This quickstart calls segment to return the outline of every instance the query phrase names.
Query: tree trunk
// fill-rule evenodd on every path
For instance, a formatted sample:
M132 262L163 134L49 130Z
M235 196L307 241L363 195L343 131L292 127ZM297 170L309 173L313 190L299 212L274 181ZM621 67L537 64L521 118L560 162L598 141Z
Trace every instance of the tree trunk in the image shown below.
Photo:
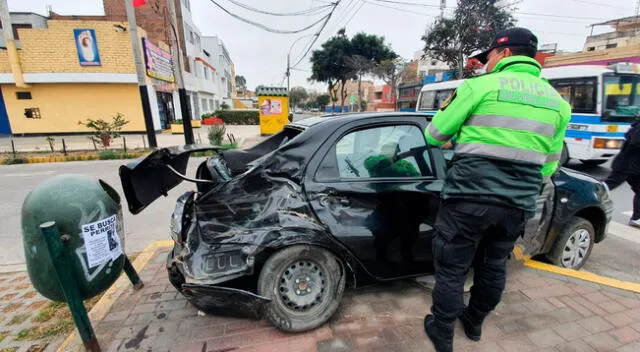
M464 75L464 61L463 63L464 58L462 50L462 49L461 45L458 52L458 79L462 79Z
M346 96L346 81L342 81L341 90L341 112L345 113L344 112L344 104Z
M359 111L363 111L361 106L363 105L361 103L362 99L362 93L361 86L362 78L362 74L361 72L358 76L358 109Z

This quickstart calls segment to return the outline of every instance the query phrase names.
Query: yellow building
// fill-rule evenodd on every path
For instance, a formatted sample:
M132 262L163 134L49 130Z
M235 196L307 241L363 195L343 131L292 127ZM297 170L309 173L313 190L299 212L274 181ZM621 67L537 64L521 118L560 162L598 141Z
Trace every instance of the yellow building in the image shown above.
M89 133L88 128L78 123L89 118L109 120L119 112L130 122L122 130L130 132L145 132L145 126L130 37L126 23L103 21L47 20L47 28L18 29L19 41L19 50L0 50L0 87L4 104L0 100L0 134ZM148 70L147 83L155 130L166 128L166 122L180 117L177 94L169 76L164 76L153 69ZM151 56L150 49L143 45L142 37L146 37L146 32L138 27L141 51ZM9 121L3 124L3 118ZM165 114L162 120L163 109Z

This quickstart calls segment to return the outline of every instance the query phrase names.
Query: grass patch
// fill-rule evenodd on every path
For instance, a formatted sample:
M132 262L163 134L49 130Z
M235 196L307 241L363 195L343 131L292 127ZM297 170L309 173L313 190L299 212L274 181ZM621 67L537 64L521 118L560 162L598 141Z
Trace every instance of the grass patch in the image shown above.
M20 324L27 320L29 317L29 315L27 314L20 314L13 316L13 318L6 324L9 325L15 325Z
M30 328L21 330L16 336L16 340L38 340L46 338L51 338L66 335L72 332L75 327L71 313L68 308L67 304L63 302L49 302L46 306L42 307L38 313L30 321L39 325ZM90 311L102 296L98 296L85 301L84 302L87 311Z
M8 335L9 337L10 332L11 331L4 331L0 332L0 342L2 342Z
M210 150L208 151L195 152L191 154L194 157L207 157L216 155L216 151ZM223 144L219 146L223 151L226 150L237 149L238 147L237 143L226 143L228 144Z
M0 349L0 352L16 352L18 349L18 347L7 347Z

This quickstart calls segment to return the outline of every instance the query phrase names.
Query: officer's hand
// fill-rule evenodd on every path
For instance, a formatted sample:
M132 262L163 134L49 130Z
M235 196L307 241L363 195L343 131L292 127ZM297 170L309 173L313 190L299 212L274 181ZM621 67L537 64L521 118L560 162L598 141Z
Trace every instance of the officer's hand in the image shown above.
M443 149L451 149L453 147L453 143L450 141L448 141L440 147Z

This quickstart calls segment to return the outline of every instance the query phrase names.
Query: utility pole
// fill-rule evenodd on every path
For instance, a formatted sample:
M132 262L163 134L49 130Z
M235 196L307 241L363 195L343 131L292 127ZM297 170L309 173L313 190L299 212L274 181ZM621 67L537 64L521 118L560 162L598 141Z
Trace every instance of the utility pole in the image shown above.
M185 143L186 145L194 144L194 137L191 120L191 115L189 107L189 101L184 84L183 73L183 66L181 49L179 45L177 25L177 19L174 0L167 0L167 5L171 19L171 46L172 58L174 70L174 74L178 91L182 115Z
M288 111L290 115L291 113L291 105L290 86L290 53L288 53L287 58L287 68L286 72L287 82L287 92L289 95L288 100L287 98L288 104Z
M144 118L148 141L151 148L157 148L157 143L155 131L146 83L146 75L141 52L134 9L132 0L124 0L129 27L129 31L132 45L140 94Z
M446 0L441 0L440 9L440 19L442 19L444 18L444 14L446 6Z

